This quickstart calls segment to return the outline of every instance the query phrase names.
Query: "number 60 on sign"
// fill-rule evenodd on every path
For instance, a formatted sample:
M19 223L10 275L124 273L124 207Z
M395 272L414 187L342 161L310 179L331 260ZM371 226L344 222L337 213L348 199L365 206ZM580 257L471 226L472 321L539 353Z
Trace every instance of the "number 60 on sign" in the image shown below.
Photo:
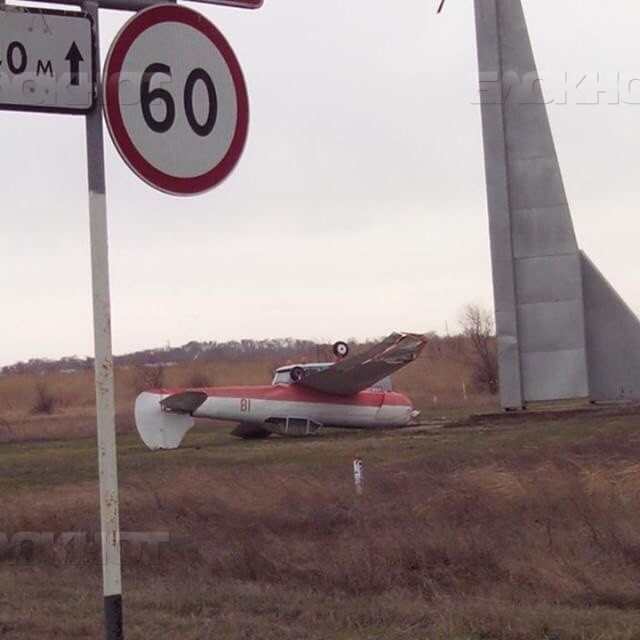
M230 46L220 32L202 15L180 6L161 5L139 12L122 29L110 49L105 67L104 88L106 120L115 145L126 163L147 183L165 192L180 195L197 194L216 186L231 172L240 157L246 140L248 124L248 101L246 88L239 64Z

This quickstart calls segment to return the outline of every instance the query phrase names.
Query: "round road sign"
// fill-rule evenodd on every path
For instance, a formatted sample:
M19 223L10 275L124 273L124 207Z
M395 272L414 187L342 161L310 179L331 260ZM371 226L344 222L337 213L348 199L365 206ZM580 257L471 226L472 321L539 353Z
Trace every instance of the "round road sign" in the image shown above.
M181 6L160 4L139 12L124 25L112 44L107 57L104 74L104 107L107 124L114 143L123 159L138 176L157 189L174 195L192 195L211 189L227 177L238 161L246 140L248 124L248 97L241 69L232 49L218 29L201 14Z

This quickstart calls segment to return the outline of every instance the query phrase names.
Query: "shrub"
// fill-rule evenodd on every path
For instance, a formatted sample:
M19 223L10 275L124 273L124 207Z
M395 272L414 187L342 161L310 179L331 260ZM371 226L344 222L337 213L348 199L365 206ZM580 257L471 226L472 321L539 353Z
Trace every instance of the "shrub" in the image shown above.
M37 414L45 414L49 415L53 413L58 402L58 400L54 395L49 386L45 381L39 381L35 387L35 398L32 407L32 413Z
M137 368L134 377L134 384L136 395L148 389L159 389L164 387L165 379L165 367L162 365L154 365L152 366L146 366Z
M211 375L205 370L191 370L186 377L186 387L196 388L209 387L213 385L213 380Z

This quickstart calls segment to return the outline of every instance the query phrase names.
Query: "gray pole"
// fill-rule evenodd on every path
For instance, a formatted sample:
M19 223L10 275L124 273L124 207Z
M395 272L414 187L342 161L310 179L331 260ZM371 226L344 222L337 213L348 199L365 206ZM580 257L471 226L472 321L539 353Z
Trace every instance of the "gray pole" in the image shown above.
M511 220L511 208L507 154L507 143L502 88L503 69L502 65L498 0L475 0L475 9L479 70L482 83L483 73L492 75L493 87L498 87L501 92L497 97L481 90L481 107L489 216L498 356L502 407L506 409L519 409L525 406L523 390L520 335L518 317Z
M86 128L92 273L95 354L95 374L100 493L100 506L102 541L103 583L106 635L106 640L123 640L120 545L114 389L112 348L107 223L100 65L98 2L88 0L83 3L83 9L94 19L97 99L95 108L86 116Z

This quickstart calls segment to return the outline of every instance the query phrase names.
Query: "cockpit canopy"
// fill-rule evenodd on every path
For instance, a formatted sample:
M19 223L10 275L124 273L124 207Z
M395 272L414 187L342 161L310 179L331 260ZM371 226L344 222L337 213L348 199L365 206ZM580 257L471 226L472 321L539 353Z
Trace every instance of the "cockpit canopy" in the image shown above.
M298 367L304 370L306 376L307 375L332 367L334 363L312 363L308 364L293 364L279 367L276 371L271 385L287 385L292 384L291 374L291 370ZM385 377L370 388L374 390L388 392L392 391L392 385L390 377Z

